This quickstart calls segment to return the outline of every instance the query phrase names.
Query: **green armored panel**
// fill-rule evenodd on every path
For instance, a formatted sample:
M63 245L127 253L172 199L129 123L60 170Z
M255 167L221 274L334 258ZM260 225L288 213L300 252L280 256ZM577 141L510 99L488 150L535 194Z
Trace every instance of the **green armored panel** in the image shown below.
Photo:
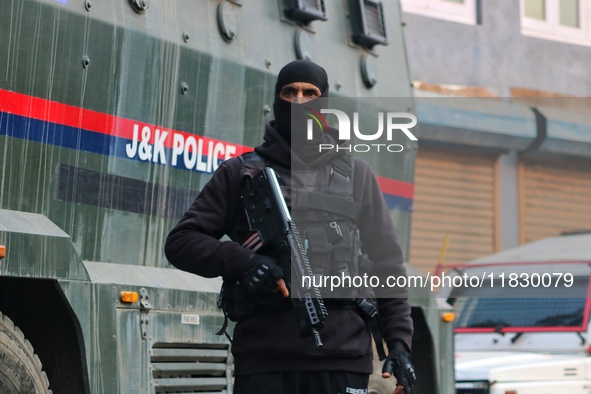
M0 58L9 60L0 64L0 132L4 170L0 195L0 208L43 213L70 235L83 260L168 267L161 248L165 235L210 177L219 160L242 153L261 143L264 123L271 118L275 77L281 66L303 54L320 63L328 71L331 93L336 97L400 97L402 111L412 110L410 79L405 57L399 3L383 3L388 46L376 45L368 51L355 43L349 17L351 2L325 2L328 21L316 21L304 27L286 17L281 2L272 0L243 3L207 1L149 2L149 8L136 13L128 0L110 0L87 4L64 0L30 0L3 4L0 14L0 36L7 38L0 46ZM386 191L405 251L408 247L415 147L409 146L403 155L370 159L383 181L396 180L404 187ZM232 40L224 36L224 25L236 31ZM369 72L375 83L370 89L363 82Z
M88 279L81 260L74 247L69 236L43 215L23 212L4 210L0 209L0 245L6 246L7 251L5 260L0 260L0 275L5 275L40 278L68 278L82 280Z

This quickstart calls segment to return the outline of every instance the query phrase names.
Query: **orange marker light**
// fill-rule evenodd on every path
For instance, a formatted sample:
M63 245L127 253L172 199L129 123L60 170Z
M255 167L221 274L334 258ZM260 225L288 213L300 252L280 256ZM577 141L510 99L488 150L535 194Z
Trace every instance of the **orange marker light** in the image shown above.
M445 322L449 323L454 321L455 319L455 314L452 312L444 312L446 313L442 313L442 320Z
M6 255L6 247L1 245L0 246L0 260L4 258Z
M133 303L138 302L139 298L139 296L137 292L129 291L122 291L120 294L120 298L123 303Z

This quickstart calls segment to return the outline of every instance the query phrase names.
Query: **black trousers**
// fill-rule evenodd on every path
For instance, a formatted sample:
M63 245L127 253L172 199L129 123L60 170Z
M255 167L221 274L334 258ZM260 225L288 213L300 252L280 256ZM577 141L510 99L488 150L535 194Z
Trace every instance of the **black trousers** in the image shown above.
M274 373L255 374L236 377L234 385L234 394L367 394L369 375L365 374L357 373L334 371L324 371L320 372L296 372Z

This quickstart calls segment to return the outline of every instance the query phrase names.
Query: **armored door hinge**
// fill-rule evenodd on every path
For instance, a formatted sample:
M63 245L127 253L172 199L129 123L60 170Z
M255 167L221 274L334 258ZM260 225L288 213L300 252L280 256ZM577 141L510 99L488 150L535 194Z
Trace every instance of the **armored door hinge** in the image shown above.
M149 321L149 317L148 313L153 308L149 301L149 296L148 291L144 288L140 288L140 327L143 339L147 339L147 334Z

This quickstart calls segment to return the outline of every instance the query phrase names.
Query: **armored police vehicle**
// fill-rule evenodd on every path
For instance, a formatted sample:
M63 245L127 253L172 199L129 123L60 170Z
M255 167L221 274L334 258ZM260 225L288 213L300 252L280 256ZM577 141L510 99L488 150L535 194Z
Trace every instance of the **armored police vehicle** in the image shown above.
M174 270L163 257L164 238L222 160L242 154L261 142L265 122L272 118L273 86L280 67L295 58L311 58L329 71L332 95L343 97L403 97L403 112L413 110L399 1L203 0L2 0L0 10L0 393L228 393L232 391L232 362L228 339L214 335L224 320L215 304L221 283ZM434 299L416 290L413 294L413 315L416 326L414 360L420 378L413 393L449 393L453 391L451 326L441 323L441 308ZM416 143L400 136L403 153L370 156L404 245L408 252L413 173ZM393 382L378 381L371 386L374 393L391 392Z

